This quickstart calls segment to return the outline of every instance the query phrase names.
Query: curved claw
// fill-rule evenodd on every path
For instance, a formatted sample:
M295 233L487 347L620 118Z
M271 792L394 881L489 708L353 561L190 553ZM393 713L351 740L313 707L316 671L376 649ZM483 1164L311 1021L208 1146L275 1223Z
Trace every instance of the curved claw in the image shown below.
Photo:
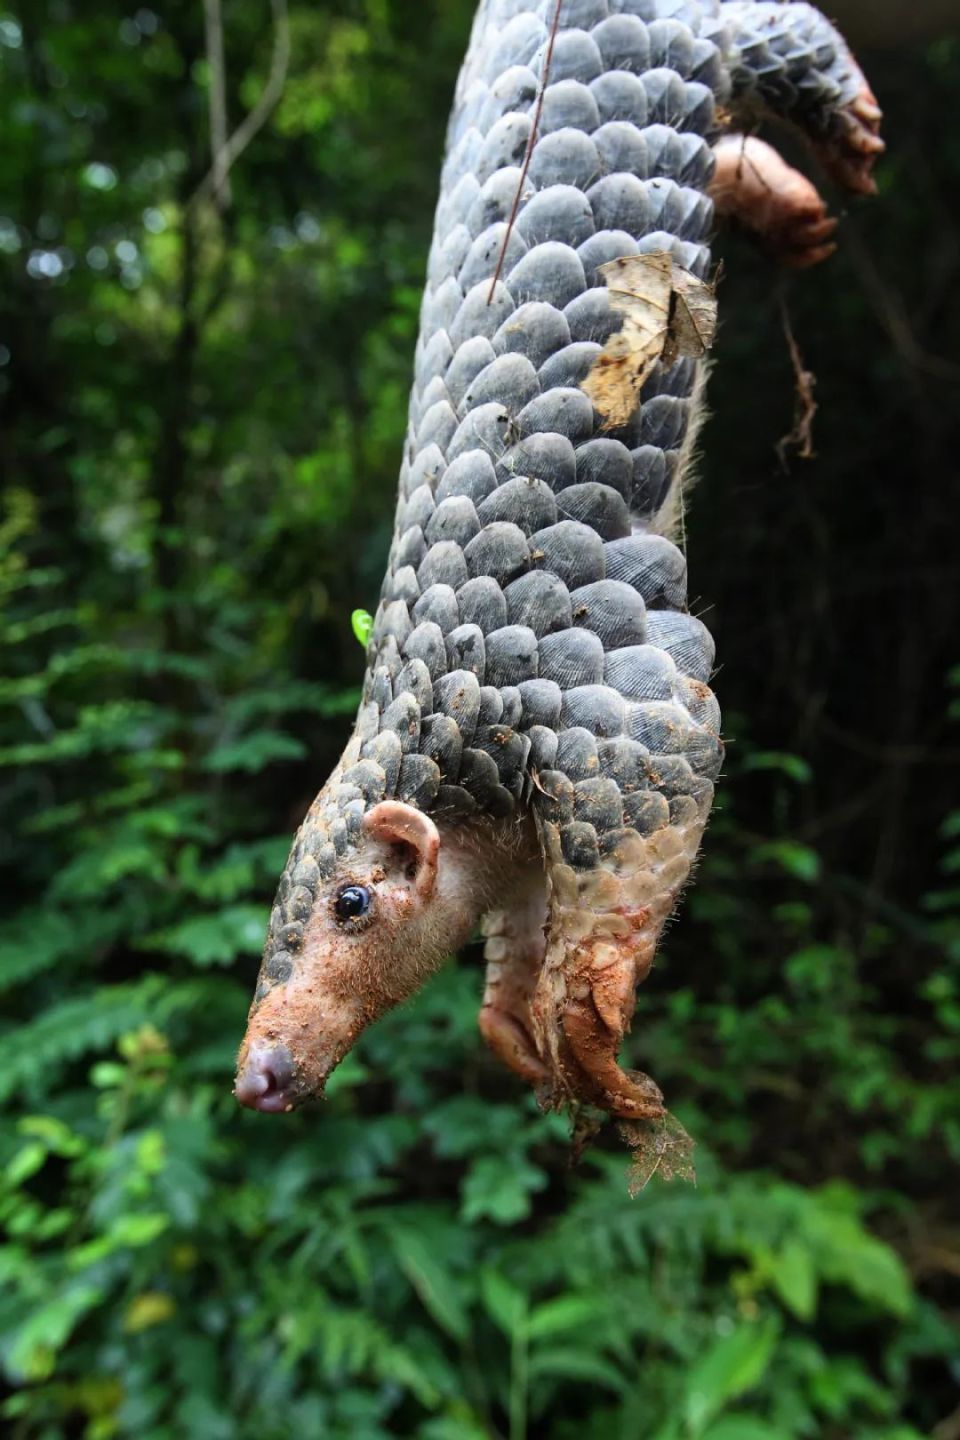
M875 163L886 147L879 133L883 113L865 80L863 86L854 99L842 110L838 112L838 133L821 148L821 157L825 167L833 179L854 193L875 194L876 186L872 172Z
M837 219L826 214L820 201L816 213L810 216L809 222L802 220L796 223L776 251L779 262L793 269L807 269L823 261L835 252L837 246L832 239L838 224Z
M549 1071L539 1056L531 1035L518 1018L490 1004L483 1004L478 1019L479 1027L484 1040L500 1061L521 1078L534 1087L542 1086L549 1078Z

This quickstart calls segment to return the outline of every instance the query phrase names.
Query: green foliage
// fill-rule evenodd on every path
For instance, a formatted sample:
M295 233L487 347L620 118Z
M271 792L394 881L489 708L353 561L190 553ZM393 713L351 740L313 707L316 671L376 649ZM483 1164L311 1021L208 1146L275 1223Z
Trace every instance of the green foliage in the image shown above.
M369 640L373 625L373 617L368 611L361 609L354 609L351 614L351 626L354 636L361 645L366 647Z
M954 1409L950 1279L958 1267L949 1205L960 1147L956 1058L960 1033L960 820L939 783L914 784L914 749L943 769L957 743L938 678L957 664L940 585L931 585L926 624L894 604L870 627L824 587L897 575L900 594L922 597L927 551L899 564L902 474L877 478L906 442L869 428L912 423L918 454L950 409L923 410L933 379L902 385L849 276L808 282L843 341L822 388L821 478L741 493L777 438L742 425L744 409L776 418L790 382L756 357L779 353L751 271L729 305L707 477L687 527L698 591L716 597L731 761L696 888L639 1005L632 1057L656 1076L697 1144L697 1186L653 1181L632 1201L618 1136L604 1133L571 1170L567 1133L486 1056L475 1027L482 978L471 950L400 1013L386 1017L335 1075L324 1107L277 1121L240 1112L229 1087L273 887L295 824L339 750L355 705L370 617L354 601L375 594L386 549L443 121L472 6L465 0L290 0L291 62L280 106L235 167L226 211L195 198L209 161L203 8L8 3L0 18L0 248L4 483L0 535L0 783L5 912L0 922L0 1360L8 1387L0 1421L14 1440L280 1440L305 1437L550 1440L918 1440ZM892 125L915 126L924 164L892 158L875 214L885 244L919 248L925 175L950 194L960 182L956 139L941 134L959 58L946 42L890 78ZM268 5L226 5L228 109L234 124L259 96L269 65ZM892 508L870 550L860 516L886 495ZM904 714L879 734L892 667ZM823 539L851 529L845 565ZM841 366L862 350L875 358L850 380ZM896 666L888 658L900 609L906 625ZM933 320L918 345L949 351ZM929 265L948 290L949 261Z

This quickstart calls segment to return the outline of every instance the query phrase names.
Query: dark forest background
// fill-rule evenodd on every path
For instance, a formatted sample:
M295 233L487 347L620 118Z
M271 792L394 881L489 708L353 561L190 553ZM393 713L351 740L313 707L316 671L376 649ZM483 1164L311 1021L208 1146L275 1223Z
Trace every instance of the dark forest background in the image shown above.
M640 1001L632 1044L697 1142L698 1185L653 1181L628 1199L628 1155L611 1131L571 1169L567 1134L486 1054L474 1026L482 979L478 953L464 953L412 1005L378 1025L337 1075L325 1106L279 1120L240 1112L229 1092L270 901L291 832L346 739L364 662L349 612L374 606L387 542L443 130L472 5L454 0L223 0L227 125L263 116L218 202L210 185L210 0L135 9L103 0L7 0L0 8L0 635L0 863L6 900L1 926L0 1341L5 1433L17 1440L265 1440L310 1439L525 1440L957 1440L960 1097L960 640L956 576L960 431L960 43L911 9L910 42L872 51L869 23L856 38L888 117L877 201L844 207L840 254L814 273L785 279L733 236L722 241L721 323L699 486L685 527L696 608L716 634L729 758L699 875ZM797 386L787 329L815 378L814 458L777 443L793 429Z

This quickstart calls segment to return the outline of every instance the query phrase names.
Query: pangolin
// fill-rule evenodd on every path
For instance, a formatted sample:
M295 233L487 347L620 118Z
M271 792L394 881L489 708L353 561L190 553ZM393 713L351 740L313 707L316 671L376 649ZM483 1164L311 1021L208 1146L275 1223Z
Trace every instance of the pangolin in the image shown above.
M366 1025L406 997L480 926L488 966L479 1029L495 1053L551 1106L589 1106L625 1121L655 1121L666 1113L655 1081L617 1063L636 993L696 856L723 756L718 705L709 686L715 651L706 627L688 611L685 557L671 539L696 429L710 307L711 235L717 213L734 216L790 264L811 265L832 250L833 223L814 186L748 130L769 113L805 134L829 176L852 192L870 192L881 111L837 31L811 5L760 0L481 0L454 99L423 301L392 545L369 644L360 711L342 758L299 827L279 886L238 1069L236 1098L259 1111L286 1111L315 1096Z

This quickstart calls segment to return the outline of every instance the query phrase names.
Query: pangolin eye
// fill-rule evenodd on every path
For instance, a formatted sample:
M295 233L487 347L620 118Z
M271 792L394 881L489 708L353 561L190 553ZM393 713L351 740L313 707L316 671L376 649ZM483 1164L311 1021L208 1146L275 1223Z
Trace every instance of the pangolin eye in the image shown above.
M372 898L369 889L360 885L347 885L340 890L335 899L333 908L337 919L343 921L354 920L365 916L370 908Z

